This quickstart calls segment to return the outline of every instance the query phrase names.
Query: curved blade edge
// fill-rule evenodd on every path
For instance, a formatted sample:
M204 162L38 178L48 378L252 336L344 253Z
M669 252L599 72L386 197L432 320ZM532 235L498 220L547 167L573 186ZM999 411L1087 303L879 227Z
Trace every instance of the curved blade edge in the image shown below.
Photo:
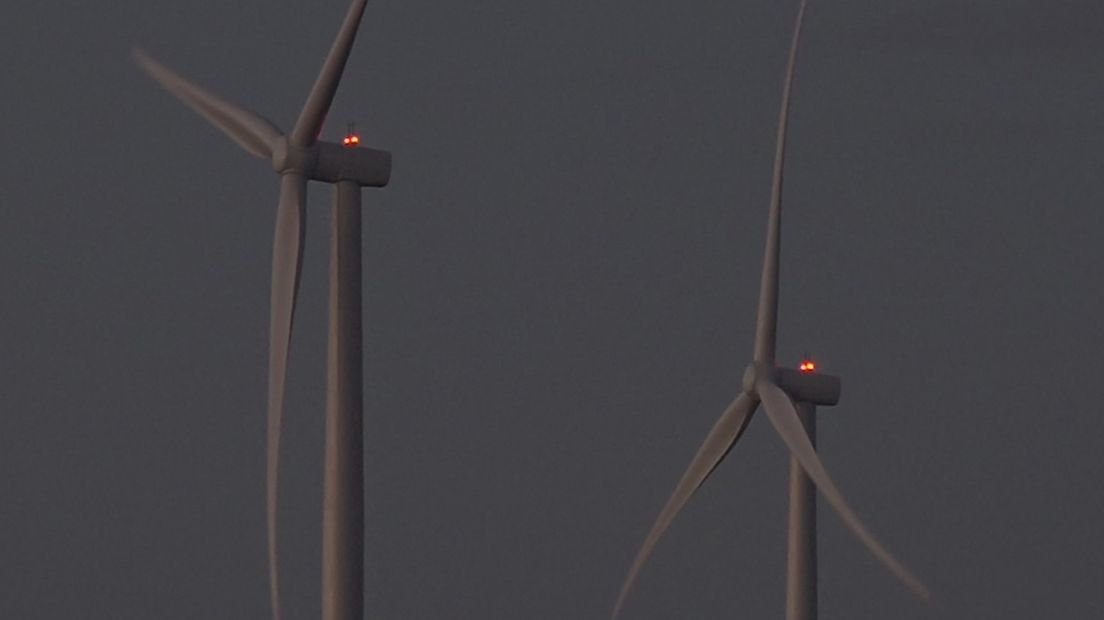
M266 488L266 506L271 603L274 620L280 620L280 609L277 533L278 482L281 433L289 350L303 254L306 181L302 175L290 173L282 177L273 251L273 263L271 301Z
M353 45L366 5L366 0L353 0L343 23L296 123L290 134L290 144L297 146L310 146L317 140L333 100Z
M775 354L779 284L779 265L781 238L781 206L785 149L793 83L800 37L807 0L802 0L798 10L785 75L778 124L773 168L772 187L758 309L754 356L755 361L770 364L774 362Z
M618 596L611 618L617 617L634 582L660 538L692 496L725 457L745 430L757 403L751 396L741 393L722 414L700 447L657 519L632 564Z
M778 386L761 379L756 386L768 418L784 442L828 502L835 510L843 522L881 563L916 595L926 602L931 594L913 573L892 556L888 551L869 531L846 501L824 467L811 442L789 397Z
M229 102L192 83L166 67L137 47L132 50L132 58L141 68L164 88L227 135L246 151L262 159L270 158L276 141L282 137L282 133L274 124L257 114Z

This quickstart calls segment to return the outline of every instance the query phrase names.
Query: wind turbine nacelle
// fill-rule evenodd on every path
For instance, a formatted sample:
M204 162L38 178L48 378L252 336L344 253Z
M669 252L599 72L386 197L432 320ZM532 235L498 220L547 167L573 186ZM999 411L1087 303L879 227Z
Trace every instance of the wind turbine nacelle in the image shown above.
M352 148L330 142L319 142L317 164L312 179L320 181L334 183L340 181L353 181L362 186L383 187L389 183L392 157L388 151L360 147Z
M838 377L814 372L804 372L786 367L779 367L774 369L775 383L795 401L812 403L818 405L833 406L838 403L841 391L841 382Z
M289 145L286 140L282 140L273 147L272 164L276 171L282 173L292 171L300 172L312 180L335 184L340 181L351 181L361 186L384 187L389 183L391 168L391 152L361 147L352 148L334 143L320 141L307 148L297 148Z

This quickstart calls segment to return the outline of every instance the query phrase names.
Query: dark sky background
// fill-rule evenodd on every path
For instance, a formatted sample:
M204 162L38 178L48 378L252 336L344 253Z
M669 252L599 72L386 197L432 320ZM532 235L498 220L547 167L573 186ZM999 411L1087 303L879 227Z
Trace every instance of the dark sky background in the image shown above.
M604 619L640 541L706 432L735 393L750 355L780 83L796 1L389 1L372 1L324 136L335 140L353 118L369 144L394 151L392 186L365 192L367 560L369 617L379 619ZM933 590L931 605L916 602L826 510L821 510L821 618L980 619L1091 618L1104 614L1101 381L1104 154L1104 7L1094 0L812 0L794 99L785 206L779 356L794 364L806 349L844 382L843 402L820 417L820 453L870 529ZM205 86L290 128L346 9L345 0L118 0L111 2L5 0L1 9L0 265L0 617L14 619L267 618L263 498L264 417L270 259L278 178L137 71L127 56L134 43ZM624 620L782 617L788 455L764 419L759 419L662 541L625 608ZM323 393L330 188L312 184L303 285L293 350L281 511L285 602L289 619L318 617Z

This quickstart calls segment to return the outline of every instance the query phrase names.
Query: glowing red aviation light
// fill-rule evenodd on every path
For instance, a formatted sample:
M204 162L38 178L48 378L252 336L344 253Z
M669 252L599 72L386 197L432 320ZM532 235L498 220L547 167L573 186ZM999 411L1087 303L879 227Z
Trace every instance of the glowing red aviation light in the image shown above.
M815 372L816 366L814 362L810 360L805 360L800 363L799 368L800 372L809 373Z
M348 122L346 135L343 140L343 145L348 148L352 148L359 145L360 139L356 131L354 122Z

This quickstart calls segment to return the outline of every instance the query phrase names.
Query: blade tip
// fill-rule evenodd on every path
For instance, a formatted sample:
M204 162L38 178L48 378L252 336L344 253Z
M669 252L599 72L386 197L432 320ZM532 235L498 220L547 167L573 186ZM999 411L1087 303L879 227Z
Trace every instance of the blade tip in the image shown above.
M158 73L163 70L163 66L151 56L141 47L136 45L131 47L130 54L131 59L143 72L159 81Z
M619 616L624 602L623 597L620 597L617 601L609 618L609 620L616 620Z
M141 47L137 45L133 45L130 49L130 54L131 60L140 65L144 66L152 62L152 59L146 51Z
M922 584L918 582L913 585L913 592L923 603L927 604L931 603L931 592Z

